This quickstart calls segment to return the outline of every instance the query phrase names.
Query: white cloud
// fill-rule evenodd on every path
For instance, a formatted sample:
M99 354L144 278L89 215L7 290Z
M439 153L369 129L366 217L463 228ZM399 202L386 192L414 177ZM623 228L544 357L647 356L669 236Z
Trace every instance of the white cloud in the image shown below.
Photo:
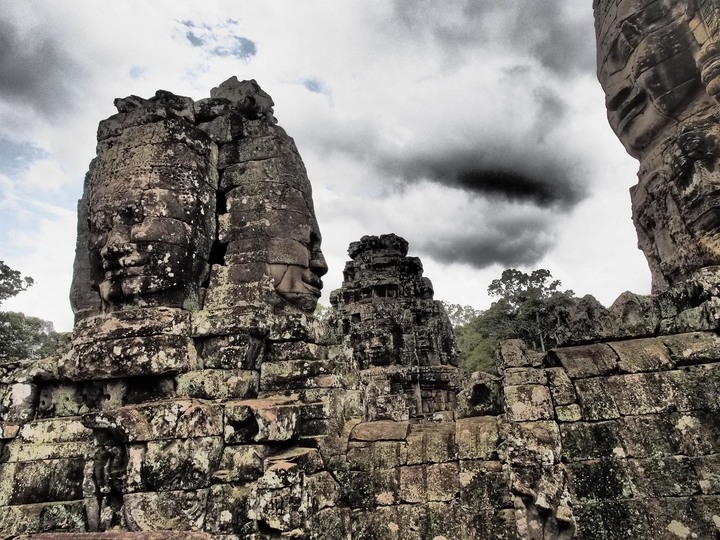
M274 97L277 118L295 140L308 167L330 272L325 279L327 291L339 286L348 243L365 234L397 233L409 239L411 252L420 255L438 296L457 303L487 305L486 287L504 268L496 264L482 270L461 263L444 264L430 244L501 251L517 246L540 257L536 265L547 267L577 292L594 292L607 304L622 290L650 284L645 264L635 251L627 189L634 181L635 163L628 159L604 119L603 95L586 62L587 41L567 53L567 66L549 65L546 58L518 47L517 27L523 22L516 0L501 10L485 0L443 8L441 21L399 16L392 2L349 2L341 7L328 0L263 2L208 1L201 6L189 0L127 1L99 5L95 0L58 0L35 10L23 0L9 0L0 18L11 22L24 35L51 42L63 62L34 79L46 90L19 104L0 93L0 134L37 144L48 156L31 164L24 177L0 177L0 201L8 220L18 222L14 239L5 234L0 245L1 255L38 280L36 287L12 300L65 328L70 318L67 299L74 246L74 205L95 146L94 136L98 121L114 113L112 98L134 94L148 97L161 88L199 99L228 77L254 78ZM464 157L476 155L510 166L524 159L528 167L551 164L569 172L568 181L587 191L589 198L575 207L554 208L478 197L444 185L400 177L421 159L451 156L459 149ZM568 6L548 11L547 25L532 36L548 55L571 39L592 40L591 6ZM187 40L187 21L208 26L204 39L227 49L237 36L254 42L256 52L243 58L211 54ZM39 202L61 207L59 216L37 207ZM303 81L321 81L322 92L316 92ZM479 20L488 32L481 36L473 26ZM470 8L489 9L483 19ZM467 4L468 18L457 11Z

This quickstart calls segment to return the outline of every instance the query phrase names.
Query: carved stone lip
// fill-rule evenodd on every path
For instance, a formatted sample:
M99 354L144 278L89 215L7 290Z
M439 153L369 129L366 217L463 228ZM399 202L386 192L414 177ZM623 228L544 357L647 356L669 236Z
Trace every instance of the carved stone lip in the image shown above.
M620 110L617 114L618 124L617 132L623 132L630 122L631 122L645 110L646 106L645 92L640 92L632 97Z
M305 287L310 293L319 297L322 295L321 290L323 287L323 282L315 273L311 272L307 272L302 276L302 280Z
M141 267L145 265L146 261L146 257L137 252L133 252L116 258L105 258L103 261L103 269L110 272L137 267Z

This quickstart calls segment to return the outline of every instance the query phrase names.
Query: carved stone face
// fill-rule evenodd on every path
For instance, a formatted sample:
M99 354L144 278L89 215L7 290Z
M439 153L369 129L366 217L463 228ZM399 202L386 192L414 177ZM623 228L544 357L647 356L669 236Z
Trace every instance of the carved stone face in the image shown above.
M152 305L180 306L193 294L197 294L199 286L206 274L211 241L205 232L214 216L210 190L173 190L171 183L164 188L143 189L142 181L131 179L126 181L93 186L89 214L89 244L93 283L106 305L114 306L129 303L146 303Z
M609 123L629 153L638 158L664 129L675 122L700 88L699 73L695 64L696 44L685 18L687 4L674 0L606 0L596 12L596 25L598 44L598 78L605 92Z
M399 362L396 339L390 327L386 329L380 328L373 328L366 330L356 337L357 343L355 346L356 351L363 364L362 368L368 368L372 366L381 366L394 364Z
M289 238L275 238L271 239L268 251L268 273L273 279L276 293L292 304L297 306L306 311L313 311L320 297L323 285L321 277L327 273L328 268L321 249L321 235L314 215L309 215L310 223L306 225L299 225Z

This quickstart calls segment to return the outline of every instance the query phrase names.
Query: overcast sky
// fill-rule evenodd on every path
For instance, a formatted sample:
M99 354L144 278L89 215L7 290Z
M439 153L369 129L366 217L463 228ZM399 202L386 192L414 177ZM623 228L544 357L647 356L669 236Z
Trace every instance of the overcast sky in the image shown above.
M112 99L134 94L150 98L158 88L200 99L226 78L254 79L274 98L276 118L295 140L308 169L328 265L323 301L340 285L348 244L366 234L397 233L409 241L411 254L420 257L440 299L481 308L489 306L486 288L506 268L547 268L578 295L593 294L607 306L624 290L648 294L651 280L632 227L628 188L636 182L637 163L627 156L607 125L602 92L596 79L591 1L545 0L325 0L189 1L3 0L0 15L0 259L36 280L35 286L1 306L52 320L60 331L72 327L68 296L75 242L75 207L89 161L94 157L97 122L115 113Z

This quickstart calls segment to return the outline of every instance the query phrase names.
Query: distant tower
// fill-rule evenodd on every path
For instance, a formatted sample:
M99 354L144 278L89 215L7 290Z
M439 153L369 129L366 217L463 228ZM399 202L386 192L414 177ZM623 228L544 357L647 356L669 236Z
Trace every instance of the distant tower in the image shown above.
M434 300L431 280L422 276L423 268L418 257L407 257L408 241L394 234L365 236L358 242L351 243L348 251L351 258L345 265L343 286L331 294L330 302L337 311L335 323L353 352L353 367L359 371L363 394L364 412L367 420L386 419L398 420L426 415L454 409L461 376L457 366L458 358L452 327L440 302Z

